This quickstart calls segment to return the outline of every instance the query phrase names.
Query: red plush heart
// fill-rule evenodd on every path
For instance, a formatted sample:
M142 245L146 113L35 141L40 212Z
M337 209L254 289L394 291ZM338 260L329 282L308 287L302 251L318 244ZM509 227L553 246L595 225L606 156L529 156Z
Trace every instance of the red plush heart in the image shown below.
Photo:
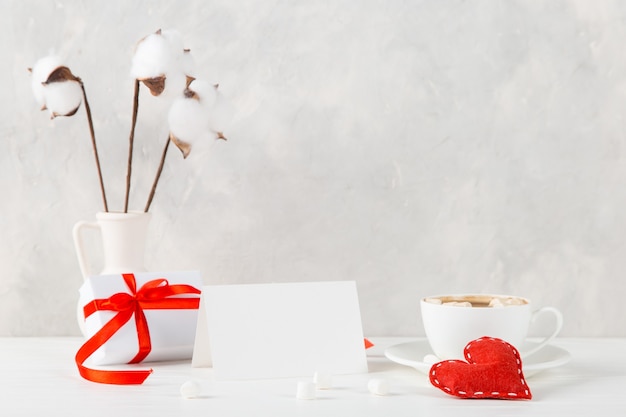
M448 394L463 398L532 399L532 395L522 372L522 362L518 350L508 343L500 339L488 337L482 337L467 344L464 350L464 355L467 362L460 360L448 360L437 363L432 366L430 372L430 380L433 385Z

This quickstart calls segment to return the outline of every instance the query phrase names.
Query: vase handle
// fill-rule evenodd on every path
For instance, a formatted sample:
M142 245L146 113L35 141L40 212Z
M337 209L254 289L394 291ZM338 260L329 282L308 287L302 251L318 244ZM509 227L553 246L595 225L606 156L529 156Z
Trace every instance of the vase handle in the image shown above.
M100 225L96 222L80 221L74 225L73 230L73 238L76 252L81 272L85 281L91 274L89 266L89 262L86 256L86 253L84 249L84 243L82 238L82 234L85 229L95 229L100 230Z

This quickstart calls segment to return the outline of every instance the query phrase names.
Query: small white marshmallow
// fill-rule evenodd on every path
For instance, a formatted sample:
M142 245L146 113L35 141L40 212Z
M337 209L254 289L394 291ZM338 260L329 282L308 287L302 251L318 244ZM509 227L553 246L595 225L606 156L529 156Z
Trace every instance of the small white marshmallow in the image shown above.
M201 388L199 383L195 381L185 381L180 388L180 392L182 397L187 398L194 398L198 397L201 391Z
M368 388L369 392L375 395L384 396L389 393L389 385L386 379L373 379L368 382Z
M314 374L313 381L317 389L330 389L332 386L332 379L331 375L319 372L315 372Z
M519 298L509 297L504 300L504 305L507 306L520 305L524 305L525 303L525 301Z
M433 354L428 354L424 356L423 361L424 363L432 365L433 364L440 362L440 358Z
M297 387L296 398L302 400L310 400L316 398L315 385L314 383L306 381L299 381Z
M492 298L489 303L489 307L500 308L504 306L501 299L499 298Z
M465 302L461 302L454 301L450 302L446 302L442 304L446 306L467 307L472 307L472 305L471 303L466 301Z

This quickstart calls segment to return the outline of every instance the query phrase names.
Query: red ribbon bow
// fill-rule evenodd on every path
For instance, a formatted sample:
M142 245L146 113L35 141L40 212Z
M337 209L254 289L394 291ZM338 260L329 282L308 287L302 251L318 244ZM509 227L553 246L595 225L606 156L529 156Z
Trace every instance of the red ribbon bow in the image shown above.
M123 326L135 315L139 349L138 353L129 363L133 364L141 362L151 352L151 344L148 324L143 310L150 309L198 309L200 297L172 298L167 297L183 294L200 294L200 290L192 286L182 284L170 285L167 280L162 278L146 282L137 292L134 274L122 274L131 293L117 293L106 299L96 299L84 306L84 312L85 318L99 310L117 311L117 314L86 342L78 351L75 358L81 376L89 381L112 384L141 384L151 374L153 370L128 370L122 371L98 370L87 368L83 364L95 351L103 345Z

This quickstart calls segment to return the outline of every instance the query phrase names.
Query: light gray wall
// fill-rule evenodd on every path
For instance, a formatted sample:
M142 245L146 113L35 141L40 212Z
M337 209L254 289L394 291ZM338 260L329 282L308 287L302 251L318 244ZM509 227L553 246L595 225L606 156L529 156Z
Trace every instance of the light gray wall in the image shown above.
M122 208L133 80L128 76L134 42L159 28L179 30L194 55L201 75L215 82L238 110L237 122L227 134L230 140L184 160L176 153L170 153L153 208L146 262L150 270L199 269L206 284L356 279L366 335L422 335L417 299L433 293L480 291L525 295L539 305L552 304L564 310L566 336L626 336L624 297L626 293L626 163L625 159L626 65L626 3L618 1L336 1L218 0L154 1L2 0L0 8L1 46L0 177L0 335L77 335L75 308L81 278L70 232L75 221L92 219L101 206L85 115L52 120L36 107L26 68L53 49L67 57L68 66L84 80L92 109L110 206ZM164 108L142 93L131 208L142 208L167 131Z

